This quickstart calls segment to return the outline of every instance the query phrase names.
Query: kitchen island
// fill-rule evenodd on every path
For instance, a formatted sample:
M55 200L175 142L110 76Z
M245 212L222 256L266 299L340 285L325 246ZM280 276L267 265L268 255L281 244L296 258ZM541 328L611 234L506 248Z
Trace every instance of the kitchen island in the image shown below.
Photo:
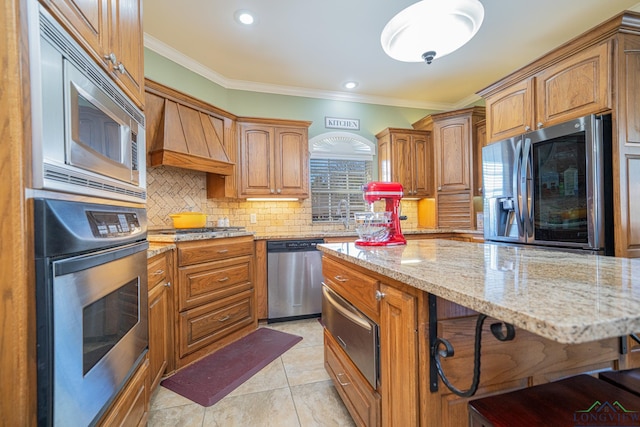
M467 423L467 399L525 387L580 373L640 366L640 346L627 336L640 330L640 260L636 260L486 243L474 243L434 239L408 242L406 246L384 247L360 247L350 243L321 245L325 282L380 326L380 383L369 392L380 397L380 425L406 425L461 426ZM350 362L332 338L325 336L329 354L340 356L343 364L348 367ZM348 408L350 398L338 383L337 388ZM478 385L471 380L478 365ZM453 389L443 384L443 377L452 385Z

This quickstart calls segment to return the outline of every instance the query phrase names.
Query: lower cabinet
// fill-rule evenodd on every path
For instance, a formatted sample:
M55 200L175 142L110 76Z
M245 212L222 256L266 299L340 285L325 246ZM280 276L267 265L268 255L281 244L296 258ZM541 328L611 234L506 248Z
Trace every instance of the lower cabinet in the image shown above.
M386 284L381 284L380 315L380 358L382 409L382 426L417 426L419 417L418 382L418 346L417 321L417 308L416 297Z
M254 284L255 278L255 255L253 236L243 236L182 242L177 242L177 282L175 292L175 343L176 369L187 365L245 335L257 328L256 304Z
M149 372L152 391L158 386L165 373L173 370L173 292L172 285L173 281L174 251L172 250L156 255L148 260L148 301L149 309L148 313L149 335Z
M351 415L356 425L366 427L380 426L380 395L370 385L329 332L325 329L324 336L324 350L325 368L334 382L337 391Z
M101 420L98 425L106 427L145 426L149 415L150 388L149 377L149 361L146 357L142 364L125 387L118 396L108 411Z

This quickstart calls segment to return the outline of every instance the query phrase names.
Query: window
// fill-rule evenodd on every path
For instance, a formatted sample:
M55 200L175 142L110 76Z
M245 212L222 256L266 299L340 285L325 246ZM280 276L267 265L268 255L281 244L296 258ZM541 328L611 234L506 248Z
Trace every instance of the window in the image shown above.
M348 212L367 210L367 206L362 197L362 185L372 180L373 154L375 144L355 134L344 132L329 132L310 139L310 173L312 208L312 222L334 222L344 220Z

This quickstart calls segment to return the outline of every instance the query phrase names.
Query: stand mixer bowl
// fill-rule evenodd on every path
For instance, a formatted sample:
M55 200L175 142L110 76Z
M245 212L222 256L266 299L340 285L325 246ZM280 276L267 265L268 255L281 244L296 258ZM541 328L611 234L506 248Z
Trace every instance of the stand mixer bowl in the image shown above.
M385 242L389 237L391 224L392 212L387 211L383 212L358 212L354 213L355 229L361 241L368 242Z

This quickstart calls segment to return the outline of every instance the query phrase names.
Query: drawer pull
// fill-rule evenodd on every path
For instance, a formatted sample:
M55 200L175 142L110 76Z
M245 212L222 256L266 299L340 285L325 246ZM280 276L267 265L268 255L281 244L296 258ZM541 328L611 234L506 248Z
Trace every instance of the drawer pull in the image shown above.
M350 383L349 381L345 381L340 378L343 377L347 377L348 380L348 378L345 373L340 373L336 375L338 381L340 385L344 387L345 386L349 385Z
M219 254L223 254L228 253L228 249L220 249L222 250L218 250L217 253Z
M229 277L227 276L224 277L217 280L219 282L225 282L229 280Z
M339 275L335 276L334 275L334 279L339 282L346 282L350 279L346 278L345 278Z
M171 282L168 282L164 284L165 287L170 288L171 286Z
M230 319L231 316L230 315L226 315L218 319L219 322L224 322Z
M153 273L151 274L155 276L156 275L160 275L164 274L165 271L161 269L157 270Z

